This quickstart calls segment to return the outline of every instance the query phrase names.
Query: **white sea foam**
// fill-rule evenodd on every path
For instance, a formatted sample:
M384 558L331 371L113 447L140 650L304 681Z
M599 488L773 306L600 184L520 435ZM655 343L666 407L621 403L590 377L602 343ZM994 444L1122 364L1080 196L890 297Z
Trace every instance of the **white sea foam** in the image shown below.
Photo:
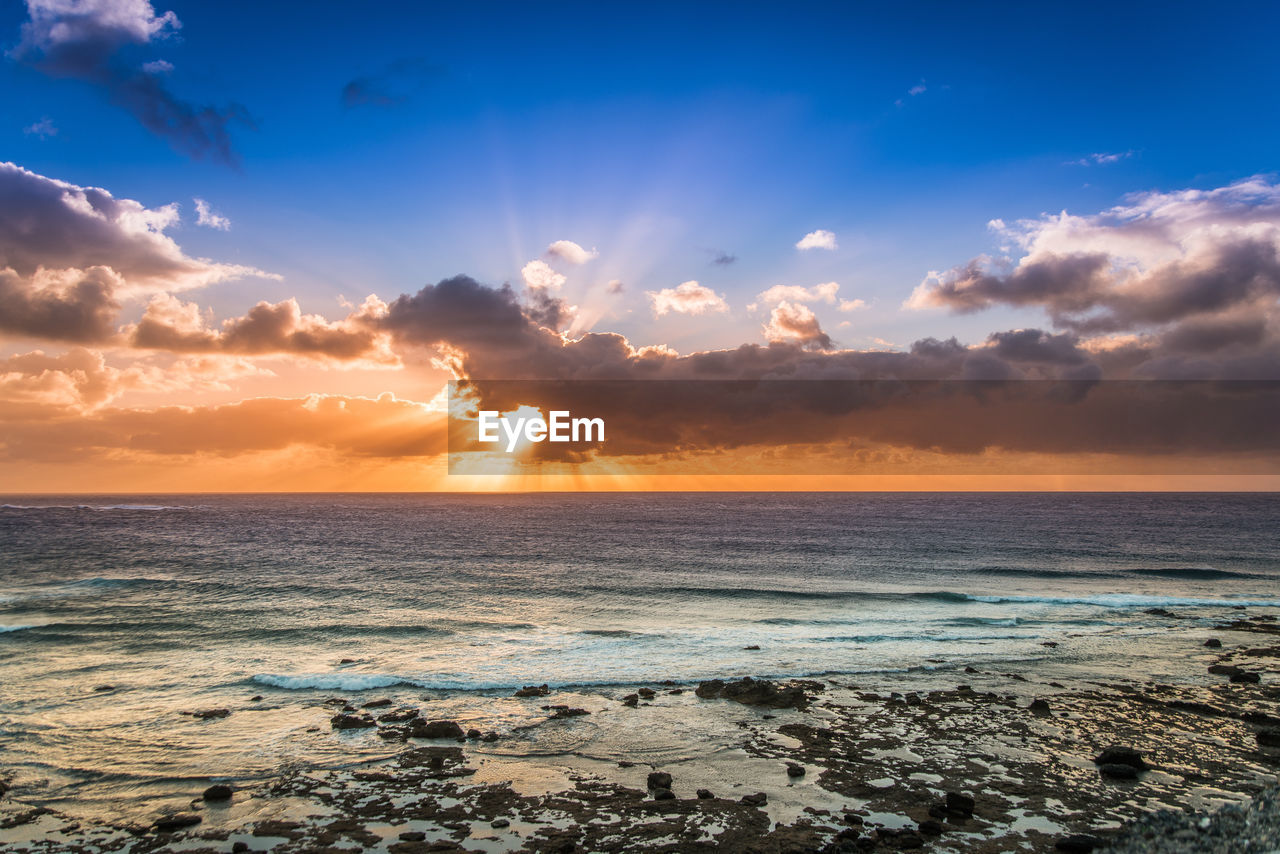
M1239 606L1262 607L1280 607L1280 599L1253 599L1199 598L1117 593L1091 596L1016 596L970 595L965 597L973 601L993 604L1016 603L1026 603L1068 605L1091 605L1114 608L1177 607L1226 607Z
M15 632L33 628L35 628L35 625L12 625L6 626L0 625L0 633L4 633Z

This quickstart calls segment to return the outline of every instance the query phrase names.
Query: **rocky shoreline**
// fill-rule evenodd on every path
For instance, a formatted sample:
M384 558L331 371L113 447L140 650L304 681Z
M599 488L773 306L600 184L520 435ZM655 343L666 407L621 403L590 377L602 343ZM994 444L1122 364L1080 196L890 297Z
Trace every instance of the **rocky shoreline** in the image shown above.
M539 720L519 733L433 716L430 703L367 693L316 697L334 738L381 738L392 756L338 768L296 770L267 781L195 780L188 809L109 822L73 817L25 803L20 786L0 796L0 847L10 851L383 852L394 854L453 851L606 852L642 851L845 852L917 850L946 852L1079 851L1263 851L1231 840L1247 825L1264 841L1276 838L1274 786L1280 769L1280 624L1274 615L1231 612L1207 635L1203 625L1186 628L1185 653L1204 663L1203 677L1175 684L1141 679L1054 678L1032 662L1016 671L946 663L929 672L784 681L745 678L591 691L525 686L507 700L531 705ZM725 748L652 758L645 743L682 727L691 715L710 716L723 730ZM632 732L626 754L597 755L577 736L605 726ZM192 713L212 727L232 712L220 707Z

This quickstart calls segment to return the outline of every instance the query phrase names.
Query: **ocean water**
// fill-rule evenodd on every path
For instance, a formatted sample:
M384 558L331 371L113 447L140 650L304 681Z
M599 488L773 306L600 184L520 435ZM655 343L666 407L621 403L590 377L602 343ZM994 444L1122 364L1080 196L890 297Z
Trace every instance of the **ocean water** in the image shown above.
M546 683L572 693L615 696L638 684L744 675L886 674L987 664L1056 667L1065 672L1188 675L1162 638L1219 619L1235 605L1280 607L1280 495L647 494L496 496L357 495L0 497L0 773L14 774L29 800L112 813L120 804L183 796L183 781L268 776L283 768L331 764L390 750L375 737L330 733L321 700L335 691L434 703L440 714L515 731L537 705L504 701L517 686ZM234 710L224 721L197 721L181 712L222 707ZM1153 607L1176 612L1179 622L1148 613Z

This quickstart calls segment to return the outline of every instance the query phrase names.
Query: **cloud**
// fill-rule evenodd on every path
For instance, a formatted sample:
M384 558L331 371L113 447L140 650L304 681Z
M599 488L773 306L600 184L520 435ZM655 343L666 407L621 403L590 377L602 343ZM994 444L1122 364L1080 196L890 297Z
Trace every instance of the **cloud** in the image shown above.
M863 300L859 298L845 300L840 300L838 308L839 312L850 312L860 310L867 307L867 303Z
M833 250L838 248L836 236L832 231L820 229L807 234L795 244L796 248L802 250L818 249Z
M177 205L149 208L134 200L115 198L105 189L80 186L36 174L11 163L0 163L0 267L9 267L22 277L31 277L40 269L59 270L107 267L119 276L121 286L137 292L187 290L221 281L250 276L280 278L248 266L219 263L187 256L165 230L179 221Z
M1148 330L1192 320L1202 322L1221 314L1248 309L1264 316L1275 312L1280 291L1280 186L1262 178L1254 178L1216 189L1136 194L1124 204L1091 216L1063 214L994 227L1025 250L1020 260L994 260L981 256L947 272L928 276L905 304L911 308L940 307L960 312L978 311L998 304L1041 307L1056 327L1082 333L1107 333Z
M174 70L173 64L165 60L155 60L144 63L141 67L143 71L149 74L168 74Z
M230 230L231 223L228 218L214 212L205 200L197 197L193 199L197 213L197 225L203 226L224 231Z
M526 286L532 290L553 291L560 289L567 280L565 276L557 272L542 260L534 260L527 263L522 269L521 274Z
M253 129L254 123L243 106L234 104L225 107L199 106L180 99L167 88L153 63L136 67L130 63L131 48L147 45L172 35L182 24L171 10L158 16L150 2L139 0L27 0L29 19L22 26L20 43L9 53L13 58L52 77L76 79L99 87L113 103L130 112L148 130L167 141L174 149L189 156L235 165L238 161L229 130L234 123Z
M717 250L713 253L712 264L720 266L728 266L734 264L738 260L736 255L730 254L726 252Z
M613 279L608 282L606 286L606 292L610 294L622 294L625 290L625 285L621 280Z
M1091 166L1094 165L1110 165L1131 157L1134 152L1130 150L1128 151L1113 153L1094 153L1087 156L1071 162L1071 165Z
M303 314L296 300L292 298L275 303L260 302L244 316L226 320L216 329L207 326L198 306L166 294L153 297L140 321L126 330L127 340L132 347L178 352L253 355L290 355L340 362L360 361L368 365L399 365L399 360L389 349L385 334L378 331L378 323L387 313L387 306L372 295L346 319L334 322L317 315Z
M360 107L379 107L388 108L402 105L424 90L429 84L445 74L445 67L431 64L418 58L401 58L390 63L377 73L355 77L345 84L341 90L340 99L344 108L349 109Z
M824 302L833 305L836 301L836 295L840 286L835 282L827 282L808 288L790 285L775 285L757 295L757 302L748 306L748 310L755 310L759 304L772 305L783 301L802 302Z
M119 275L105 267L94 267L83 270L52 271L40 269L30 276L21 276L11 268L0 269L0 331L17 337L81 343L105 342L114 335L114 320L120 307L114 296L121 284Z
M824 350L832 349L832 340L822 329L813 311L805 305L786 301L782 301L773 308L769 320L763 327L764 336L769 342L798 343L804 346Z
M546 253L549 257L558 258L574 265L581 265L599 256L598 252L594 249L588 251L573 241L565 240L557 240L548 246Z
M49 117L45 116L38 121L30 125L23 128L24 135L33 135L43 139L48 139L58 134L58 129Z
M651 302L654 315L660 317L670 312L695 315L711 312L728 312L728 306L722 295L718 295L711 289L701 285L696 281L691 280L683 283L675 288L668 288L655 292L645 292Z

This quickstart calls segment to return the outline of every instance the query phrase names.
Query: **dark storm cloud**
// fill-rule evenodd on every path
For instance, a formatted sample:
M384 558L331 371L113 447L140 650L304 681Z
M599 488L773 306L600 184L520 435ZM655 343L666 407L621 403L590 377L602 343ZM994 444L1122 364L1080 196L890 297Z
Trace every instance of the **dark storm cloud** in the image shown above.
M71 4L42 0L28 0L29 19L22 27L22 40L9 54L20 62L53 77L79 80L100 88L113 103L131 113L148 130L167 141L176 150L194 158L206 158L233 166L238 162L229 130L234 124L254 130L256 124L241 104L219 107L189 103L172 93L156 65L139 65L126 56L128 49L164 38L182 25L172 11L157 16L149 3L109 0Z

